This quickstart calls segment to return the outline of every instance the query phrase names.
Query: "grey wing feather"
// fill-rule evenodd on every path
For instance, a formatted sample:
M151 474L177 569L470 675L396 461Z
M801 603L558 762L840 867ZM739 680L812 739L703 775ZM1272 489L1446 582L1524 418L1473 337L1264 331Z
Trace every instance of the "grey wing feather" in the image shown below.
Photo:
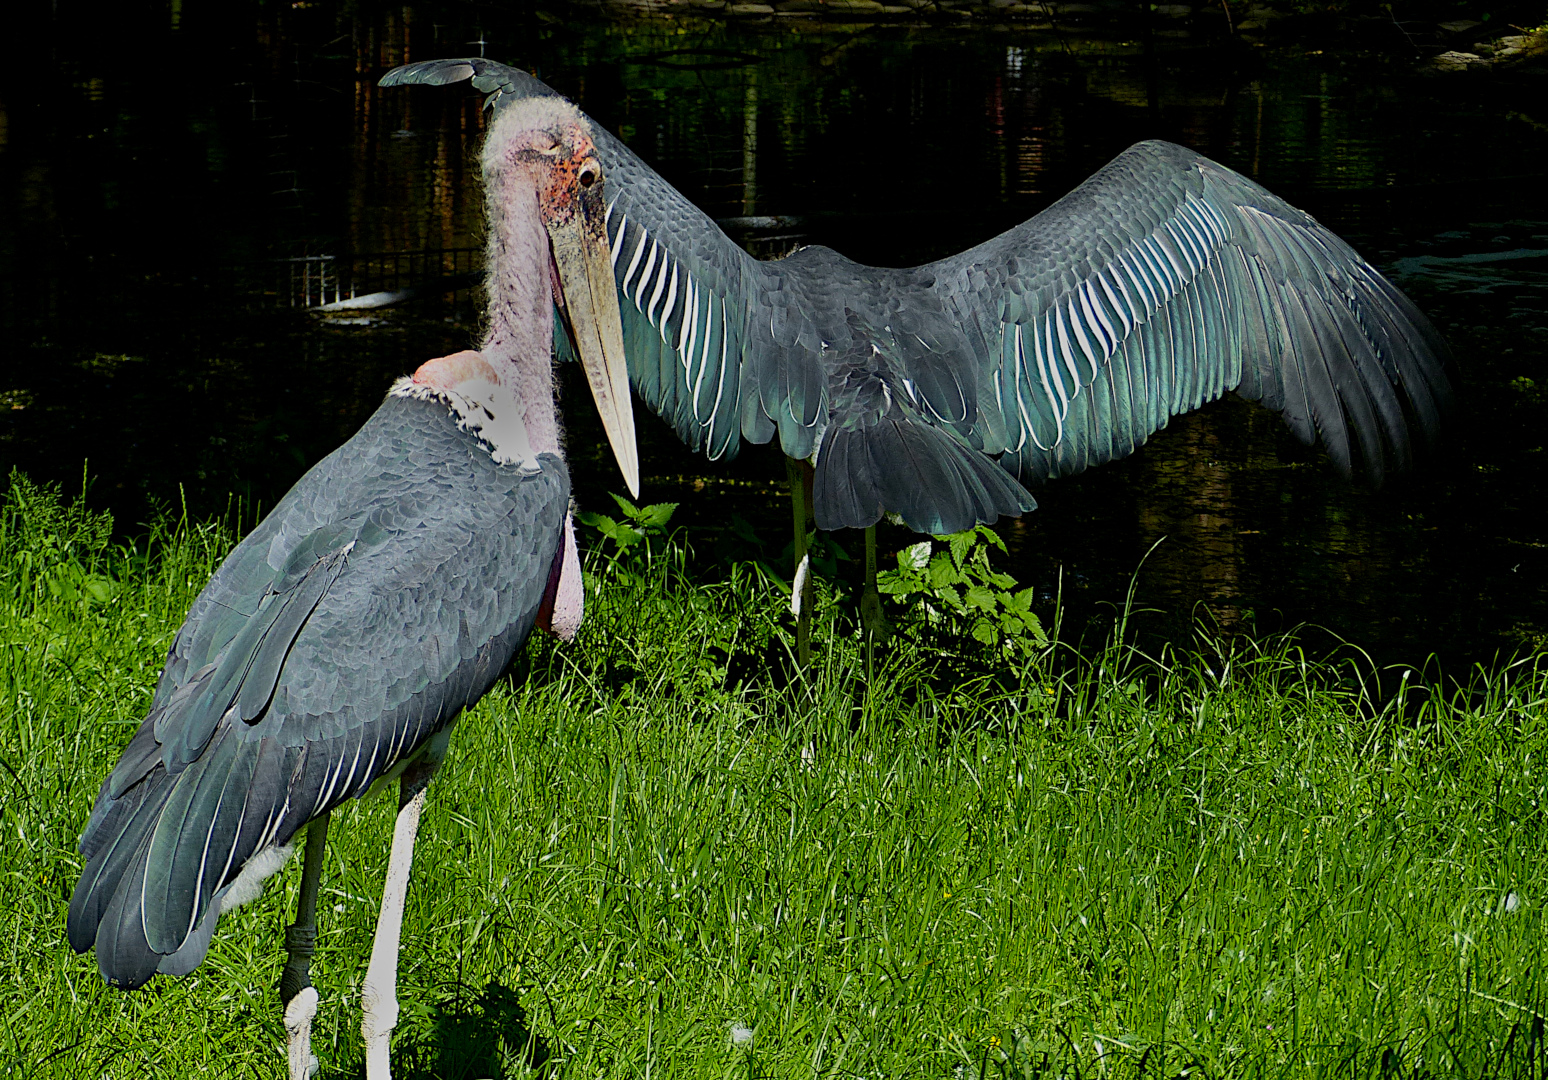
M1378 483L1389 463L1407 466L1414 443L1432 437L1450 395L1444 342L1410 301L1343 242L1312 219L1245 178L1179 146L1152 141L1131 148L1054 206L1016 229L930 268L964 304L996 314L999 337L978 359L985 415L979 425L984 449L1024 479L1041 480L1126 455L1173 417L1233 389L1276 410L1308 444L1320 437L1336 465L1347 474L1358 460Z
M512 99L540 96L559 96L556 92L525 71L483 58L458 58L426 61L401 66L390 71L380 81L380 86L389 87L419 84L441 86L468 80L478 90L489 95L485 104L497 107Z
M686 444L714 460L735 456L743 435L759 442L770 438L767 412L744 416L744 403L757 385L748 296L762 293L763 266L740 249L709 219L609 133L594 124L593 136L608 187L607 227L618 287L631 384L644 402L671 424Z
M531 629L559 546L569 480L561 460L542 454L536 473L501 465L437 403L390 397L356 437L308 473L228 558L195 603L172 649L150 713L102 788L81 842L87 864L70 905L69 934L78 952L95 945L103 974L118 985L138 986L157 970L186 971L201 957L219 896L254 853L289 840L308 820L351 796L358 796L485 692Z

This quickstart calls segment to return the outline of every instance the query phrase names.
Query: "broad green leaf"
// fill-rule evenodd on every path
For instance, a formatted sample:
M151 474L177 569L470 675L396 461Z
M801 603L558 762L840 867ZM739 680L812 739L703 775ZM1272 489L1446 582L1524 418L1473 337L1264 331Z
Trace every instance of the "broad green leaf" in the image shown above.
M988 589L980 585L974 585L967 589L965 597L966 602L969 606L978 608L988 614L993 614L997 607L995 594Z
M931 561L928 568L926 577L930 588L939 590L951 585L960 584L966 581L945 553L939 553Z
M661 503L642 508L634 519L649 528L663 529L669 522L679 504L675 503Z
M915 544L898 552L897 557L899 569L905 571L909 570L923 571L929 562L933 544L927 540Z
M996 547L1003 553L1008 554L1008 550L1003 540L995 530L989 526L985 525L978 526L978 531L984 538L989 543Z
M1002 596L1002 602L1008 610L1019 613L1030 612L1035 590L1030 587L1013 594L1006 594Z
M949 537L949 543L952 561L960 567L969 553L973 548L977 539L975 529L954 534Z

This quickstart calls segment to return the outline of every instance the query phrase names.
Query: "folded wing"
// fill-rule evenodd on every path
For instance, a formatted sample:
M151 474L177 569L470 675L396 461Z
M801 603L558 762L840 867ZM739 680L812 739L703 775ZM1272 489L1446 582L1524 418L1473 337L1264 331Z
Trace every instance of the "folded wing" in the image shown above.
M354 795L410 757L494 682L532 626L559 547L569 481L561 460L541 455L536 473L500 465L435 402L393 397L348 444L313 468L224 563L193 607L173 646L150 712L102 788L80 845L87 864L71 903L67 929L78 952L95 946L104 976L121 986L139 986L158 970L186 973L203 957L223 896L251 859L289 840L309 820Z

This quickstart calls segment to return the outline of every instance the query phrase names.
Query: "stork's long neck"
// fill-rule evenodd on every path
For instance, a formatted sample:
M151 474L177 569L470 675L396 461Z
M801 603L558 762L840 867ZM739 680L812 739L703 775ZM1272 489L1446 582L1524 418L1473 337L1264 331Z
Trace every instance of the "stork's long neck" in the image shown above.
M531 449L538 453L561 454L552 363L553 315L548 234L539 215L536 192L521 176L507 173L488 177L487 209L489 233L487 271L490 325L481 349L484 357L520 405Z

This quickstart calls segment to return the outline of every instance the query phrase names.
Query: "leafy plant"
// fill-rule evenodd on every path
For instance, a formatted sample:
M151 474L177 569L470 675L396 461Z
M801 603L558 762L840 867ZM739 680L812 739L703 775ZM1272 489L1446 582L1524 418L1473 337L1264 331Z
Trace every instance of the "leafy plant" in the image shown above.
M988 561L991 546L1006 553L1004 542L991 528L981 525L971 530L935 538L944 545L938 552L931 541L922 541L897 553L898 569L878 574L878 590L903 605L919 609L924 625L936 631L963 630L982 645L1000 652L1029 657L1049 643L1040 621L1032 610L1033 588L1016 589L1016 578L993 569Z
M67 504L55 487L36 484L18 470L11 471L9 492L0 508L0 555L11 570L7 576L18 597L41 601L46 597L73 603L101 603L110 600L118 587L112 577L96 571L112 538L113 520L110 514L87 510L83 499Z
M610 547L601 553L607 560L607 572L632 578L646 572L658 554L664 550L664 543L669 534L668 526L678 504L666 503L638 506L613 492L612 496L623 514L619 520L596 512L582 511L575 516L581 524L596 530Z

